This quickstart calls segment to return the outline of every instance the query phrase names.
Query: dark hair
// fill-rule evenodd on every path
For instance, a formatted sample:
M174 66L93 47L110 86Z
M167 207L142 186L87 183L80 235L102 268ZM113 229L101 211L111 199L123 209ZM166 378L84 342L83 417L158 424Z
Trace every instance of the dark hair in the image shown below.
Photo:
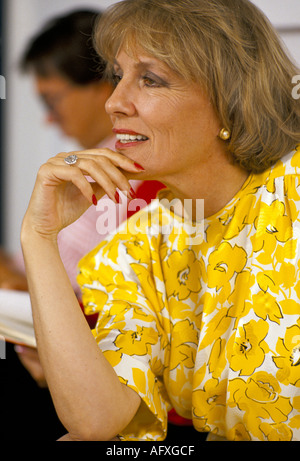
M32 70L40 76L47 77L55 73L59 74L73 83L83 85L102 79L105 66L104 62L94 50L92 37L94 25L96 20L101 14L100 12L91 10L78 10L63 16L57 17L48 22L44 27L41 32L32 39L21 60L20 67L24 72Z

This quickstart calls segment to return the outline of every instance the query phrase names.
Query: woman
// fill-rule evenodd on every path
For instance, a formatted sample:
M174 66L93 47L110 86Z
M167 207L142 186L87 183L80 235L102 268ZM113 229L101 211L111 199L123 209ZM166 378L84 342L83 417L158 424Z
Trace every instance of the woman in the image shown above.
M22 240L40 354L57 411L69 434L65 440L108 440L118 436L124 440L163 439L167 429L167 411L173 406L181 416L192 417L196 430L233 440L296 440L300 438L298 427L300 373L297 368L300 342L297 232L299 206L298 184L300 151L295 148L300 139L299 105L291 96L291 77L299 72L286 56L270 24L248 0L125 0L111 8L97 27L95 41L110 66L117 87L106 105L117 136L116 151L94 150L75 153L70 157L62 152L41 167L22 228ZM79 278L87 310L100 312L93 338L84 322L57 252L57 234L105 191L113 201L117 189L130 193L129 179L160 179L169 189L160 195L170 201L176 198L189 210L188 219L157 200L130 220L81 261ZM204 220L197 214L198 200L204 200ZM41 274L38 269L42 261L48 261ZM90 175L96 183L89 183L84 175Z

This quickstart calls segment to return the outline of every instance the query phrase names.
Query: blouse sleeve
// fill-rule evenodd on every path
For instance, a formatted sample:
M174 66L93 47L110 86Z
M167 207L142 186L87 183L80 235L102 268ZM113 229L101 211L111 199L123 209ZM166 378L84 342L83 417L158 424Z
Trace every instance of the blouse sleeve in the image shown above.
M133 420L120 436L123 440L164 440L167 428L167 415L170 405L163 381L164 371L168 360L169 344L162 295L157 288L151 268L155 258L146 235L116 235L109 241L103 242L80 262L78 280L82 290L83 302L87 314L98 312L98 321L93 334L102 352L113 367L121 382L130 387L140 395L142 402L138 411Z

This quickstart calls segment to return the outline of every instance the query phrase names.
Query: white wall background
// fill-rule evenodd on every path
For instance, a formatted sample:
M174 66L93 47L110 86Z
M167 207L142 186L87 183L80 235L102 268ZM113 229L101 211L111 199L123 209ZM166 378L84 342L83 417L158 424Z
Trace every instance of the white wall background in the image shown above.
M61 151L71 150L74 146L55 129L44 124L44 112L34 93L31 81L29 77L21 75L18 70L18 62L27 42L39 29L52 16L79 8L92 7L99 9L104 9L116 1L107 0L9 0L6 19L7 37L6 63L4 74L7 86L7 98L5 102L6 112L6 133L5 160L5 223L4 236L7 249L14 252L19 250L19 236L22 219L28 203L38 167L49 157ZM267 15L276 27L283 29L294 28L290 31L281 34L294 57L300 65L300 0L253 0Z

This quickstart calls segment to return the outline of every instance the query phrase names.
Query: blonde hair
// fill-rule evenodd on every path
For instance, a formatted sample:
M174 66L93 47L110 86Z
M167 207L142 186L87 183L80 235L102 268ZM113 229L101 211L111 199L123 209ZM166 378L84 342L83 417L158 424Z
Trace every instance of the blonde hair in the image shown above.
M294 149L300 141L300 103L292 97L292 77L300 72L287 55L281 42L273 28L263 13L248 0L124 0L111 6L97 24L94 41L97 51L108 63L112 63L120 47L125 46L132 54L137 44L149 54L163 61L186 79L197 82L202 85L210 98L222 125L231 132L228 148L236 162L248 171L259 172L269 167L284 155Z

